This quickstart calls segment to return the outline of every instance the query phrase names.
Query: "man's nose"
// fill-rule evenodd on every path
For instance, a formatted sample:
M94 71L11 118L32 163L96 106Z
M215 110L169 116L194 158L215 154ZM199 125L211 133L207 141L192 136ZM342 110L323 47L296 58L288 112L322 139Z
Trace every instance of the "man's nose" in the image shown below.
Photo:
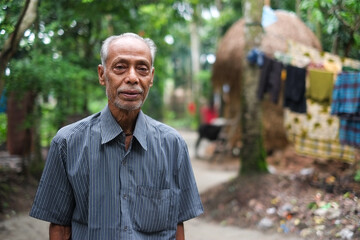
M137 84L139 80L137 74L135 67L130 67L129 70L128 75L126 79L126 82L130 84Z

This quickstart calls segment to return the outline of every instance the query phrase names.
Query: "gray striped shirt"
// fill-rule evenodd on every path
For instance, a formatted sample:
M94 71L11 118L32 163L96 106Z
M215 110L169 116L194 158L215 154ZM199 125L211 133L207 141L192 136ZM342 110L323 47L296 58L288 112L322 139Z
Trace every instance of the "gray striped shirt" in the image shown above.
M85 239L100 240L122 239L126 240L157 239L175 239L177 223L193 218L203 213L203 209L195 181L186 144L177 131L151 118L140 112L137 120L133 139L127 152L124 144L125 134L115 120L106 106L101 112L88 117L80 121L60 129L52 141L45 167L31 211L30 216L61 225L72 225L72 240L81 240Z

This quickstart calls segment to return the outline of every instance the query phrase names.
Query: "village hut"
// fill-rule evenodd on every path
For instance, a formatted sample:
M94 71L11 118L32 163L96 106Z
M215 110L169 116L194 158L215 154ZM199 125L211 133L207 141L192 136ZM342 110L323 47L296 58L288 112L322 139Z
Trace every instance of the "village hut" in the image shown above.
M248 54L244 52L245 39L244 36L244 19L240 19L228 30L219 43L216 55L216 60L213 66L212 75L212 83L214 87L214 91L218 93L222 96L223 102L222 108L223 116L227 119L239 119L240 107L240 91L242 71L242 59ZM273 57L276 51L286 52L288 40L292 40L298 43L321 50L321 45L318 39L315 35L294 13L282 10L274 10L277 20L273 23L265 27L261 44L260 49L267 57ZM265 148L270 151L284 148L287 144L285 132L283 125L283 110L281 104L276 105L264 100L262 104L267 106L263 107L264 125ZM234 146L239 143L240 135L240 127L229 126L227 131L230 146Z

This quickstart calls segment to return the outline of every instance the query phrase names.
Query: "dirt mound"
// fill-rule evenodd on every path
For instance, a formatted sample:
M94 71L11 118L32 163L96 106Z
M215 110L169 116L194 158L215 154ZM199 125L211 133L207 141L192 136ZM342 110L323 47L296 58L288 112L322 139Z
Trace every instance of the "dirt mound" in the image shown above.
M354 180L353 166L342 162L334 161L322 162L316 159L296 155L290 147L284 151L274 153L268 160L269 166L273 174L266 174L247 176L241 176L206 192L201 195L205 210L204 218L224 224L233 225L245 228L259 228L265 231L273 231L296 234L308 239L333 239L337 238L350 239L360 239L360 231L359 227L360 217L360 202L358 198L360 194L360 183Z

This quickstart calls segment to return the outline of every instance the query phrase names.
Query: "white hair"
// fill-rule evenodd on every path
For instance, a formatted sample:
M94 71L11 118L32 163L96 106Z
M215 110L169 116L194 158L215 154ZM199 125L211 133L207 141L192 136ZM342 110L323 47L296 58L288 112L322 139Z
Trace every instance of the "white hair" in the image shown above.
M104 40L102 45L101 48L100 54L101 58L101 63L104 67L105 68L108 55L108 50L109 46L112 41L126 37L130 37L138 39L142 41L148 46L150 50L152 63L152 67L153 67L155 58L156 50L156 46L154 42L149 38L143 38L137 34L133 33L123 33L123 34L111 36Z

